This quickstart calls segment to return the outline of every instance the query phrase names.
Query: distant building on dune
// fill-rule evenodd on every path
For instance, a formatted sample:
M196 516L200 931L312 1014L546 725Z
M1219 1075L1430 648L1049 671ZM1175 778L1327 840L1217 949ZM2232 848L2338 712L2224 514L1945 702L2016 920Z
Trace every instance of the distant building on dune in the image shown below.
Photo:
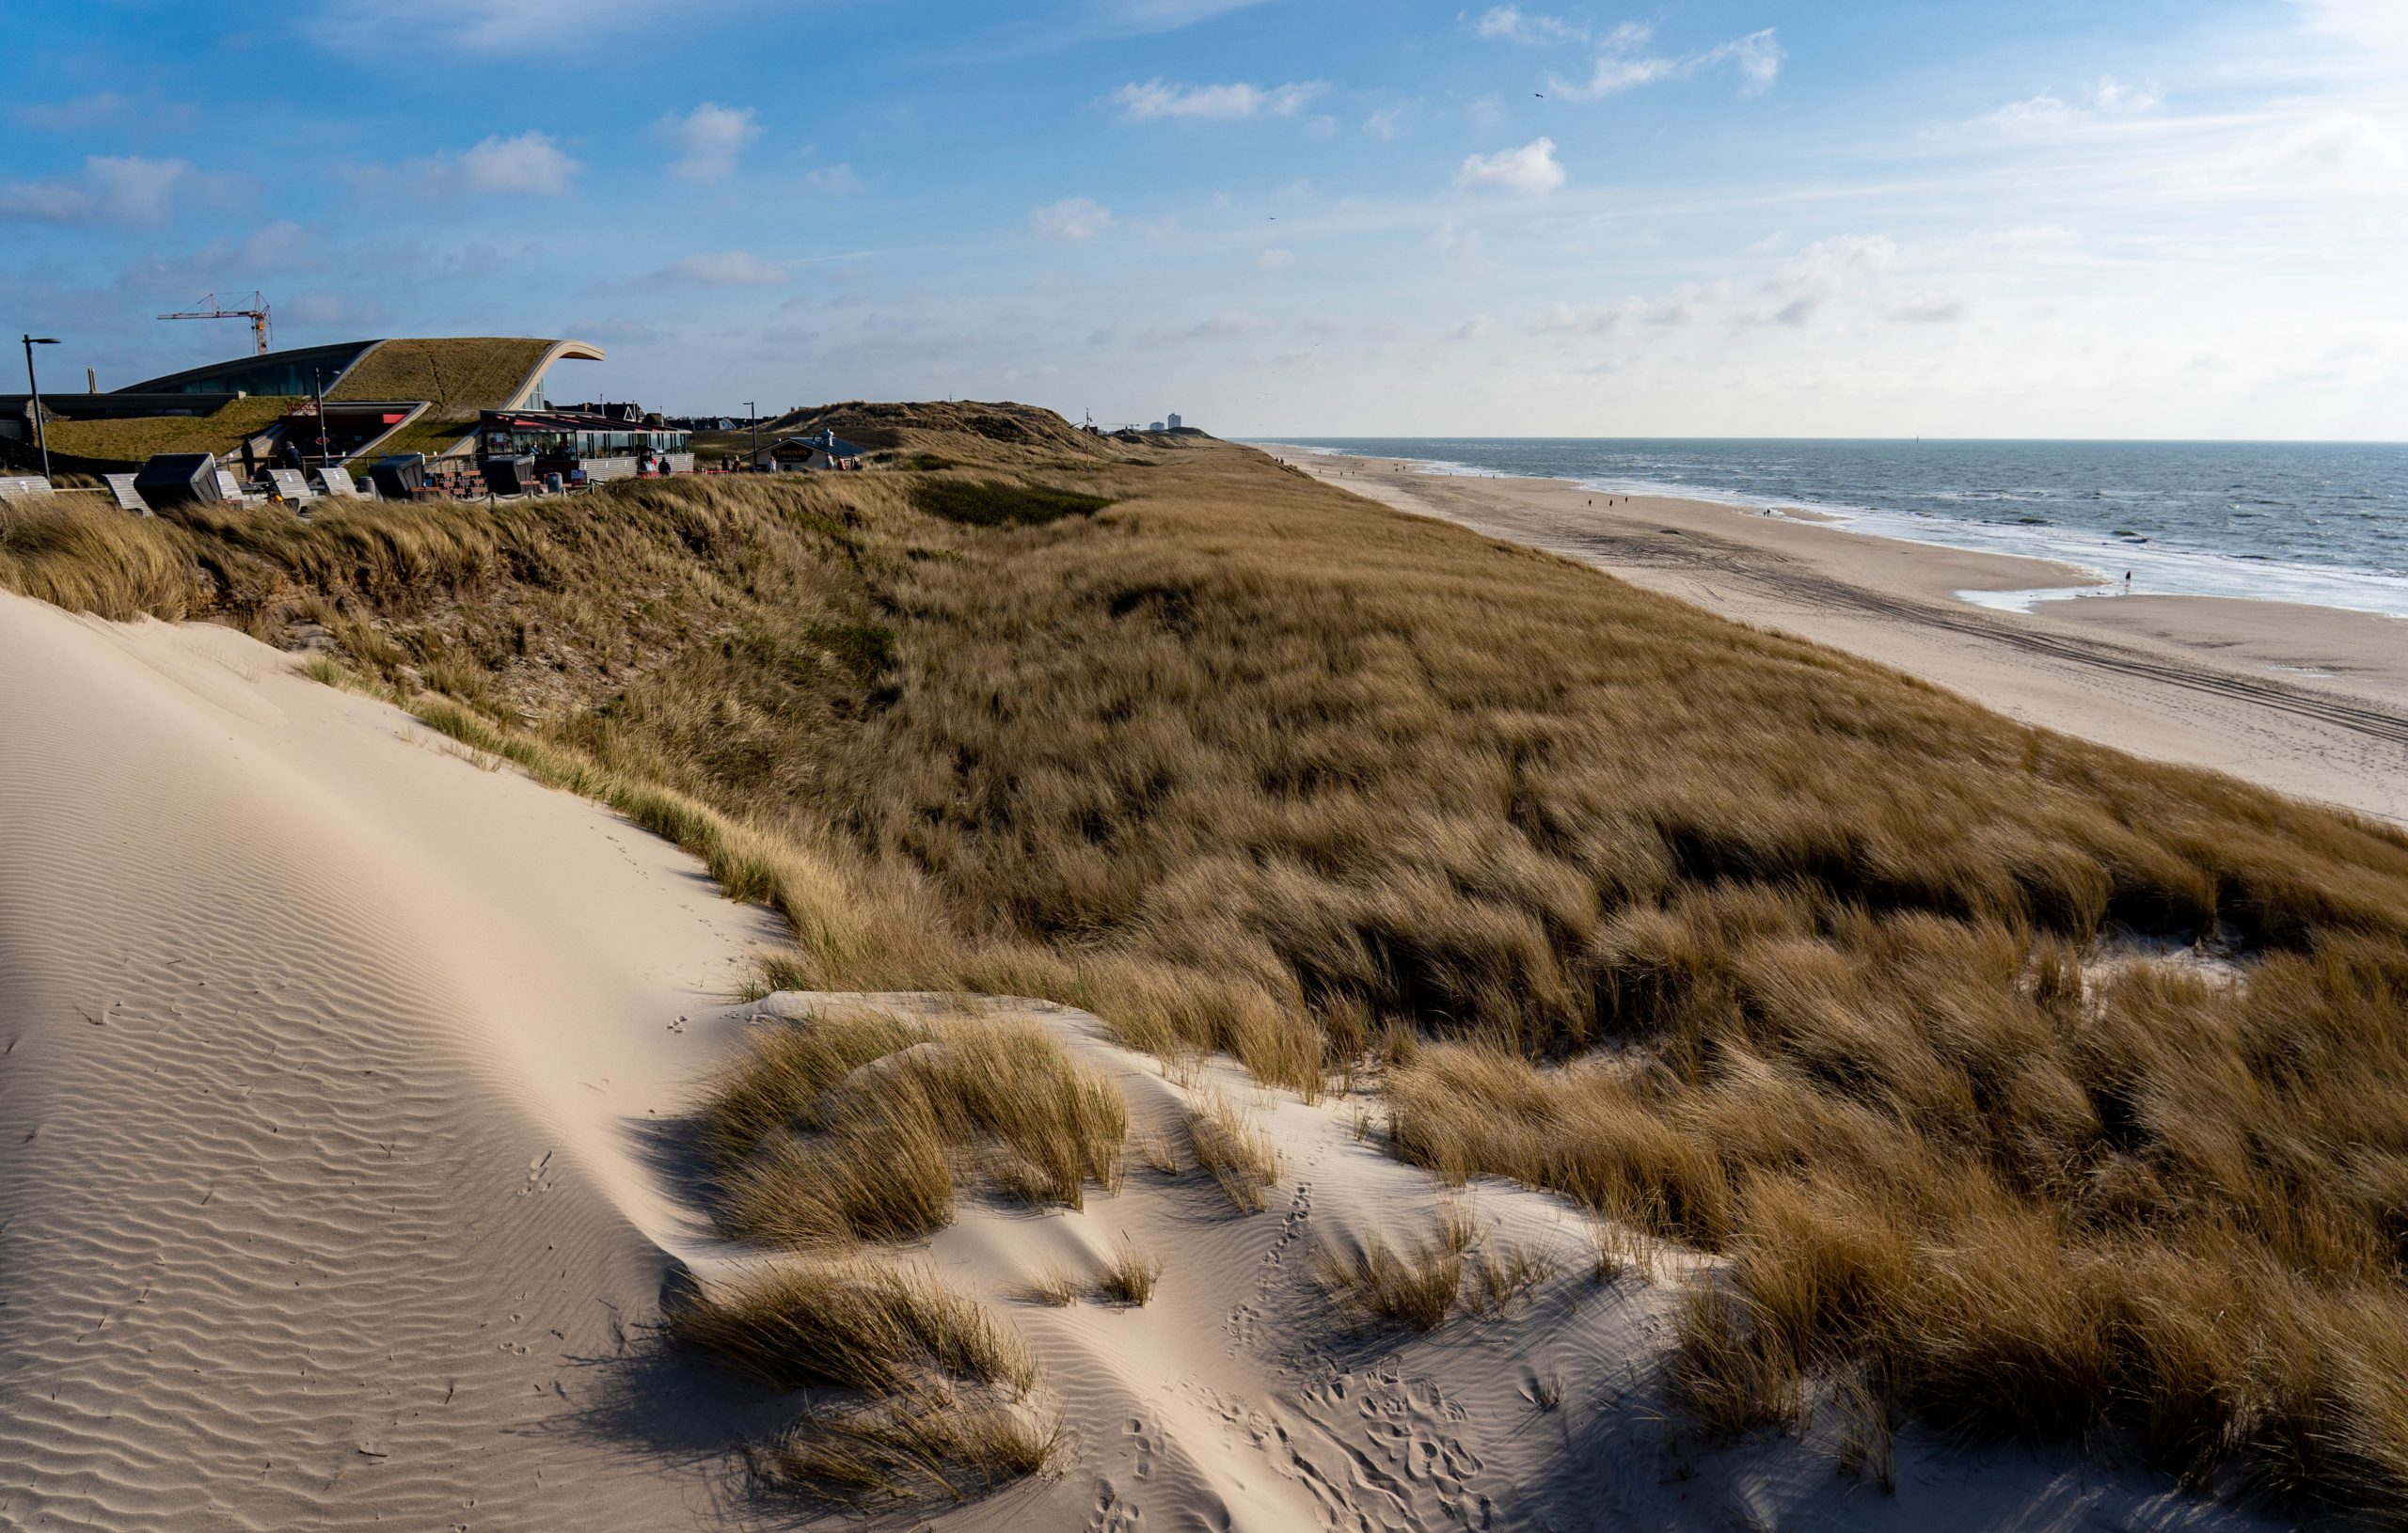
M1181 416L1175 411L1166 416L1166 425L1168 430L1176 432L1182 429L1183 423Z
M1166 429L1164 421L1158 419L1149 423L1146 430L1151 433L1162 433Z
M859 469L868 450L835 436L832 429L825 429L815 436L784 438L766 450L771 467L778 472Z

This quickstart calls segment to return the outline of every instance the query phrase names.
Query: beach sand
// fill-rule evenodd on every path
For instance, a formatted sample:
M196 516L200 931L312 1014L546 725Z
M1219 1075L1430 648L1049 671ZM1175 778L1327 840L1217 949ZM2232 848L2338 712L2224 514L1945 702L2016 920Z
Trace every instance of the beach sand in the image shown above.
M1884 662L2017 719L2152 758L2223 771L2283 792L2408 824L2408 623L2385 616L2286 604L2190 596L2114 593L2040 602L2031 613L1989 609L1957 593L2055 590L2097 583L2073 566L1851 533L1805 510L1761 511L1678 498L1605 497L1564 481L1433 474L1418 465L1272 447L1265 450L1334 483L1386 504L1567 556L1741 622L1825 643Z
M726 1246L709 1232L675 1122L745 1035L837 1004L1034 1016L1121 1085L1136 1132L1178 1143L1186 1108L1217 1091L1252 1112L1282 1162L1260 1212L1237 1212L1207 1177L1133 1165L1124 1187L1070 1211L964 1202L956 1223L911 1251L1027 1335L1065 1435L1055 1471L982 1500L908 1510L894 1525L950 1529L1722 1528L1735 1525L2241 1528L2262 1525L2068 1449L1967 1448L1916 1429L1898 1437L1894 1495L1832 1471L1844 1420L1718 1446L1681 1430L1661 1373L1683 1274L1707 1259L1661 1249L1609 1282L1597 1276L1591 1220L1559 1197L1490 1182L1455 1195L1381 1150L1373 1098L1263 1091L1225 1060L1172 1065L1119 1048L1095 1017L1041 1003L905 996L734 998L753 952L779 936L762 911L721 901L695 861L606 811L465 751L388 705L303 680L285 656L219 626L108 624L0 593L0 1525L33 1528L582 1530L861 1525L753 1494L736 1447L798 1410L657 1342L664 1290L784 1257ZM1429 1335L1345 1328L1313 1275L1318 1256L1428 1235L1450 1201L1475 1231L1466 1264L1532 1256L1529 1288ZM1044 1306L1027 1289L1047 1266L1088 1281L1124 1235L1164 1263L1150 1304Z

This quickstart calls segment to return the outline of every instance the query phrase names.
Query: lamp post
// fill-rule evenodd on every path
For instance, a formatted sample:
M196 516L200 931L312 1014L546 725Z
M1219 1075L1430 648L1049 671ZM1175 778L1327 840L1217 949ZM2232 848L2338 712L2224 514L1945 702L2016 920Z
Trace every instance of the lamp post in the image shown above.
M40 450L42 475L45 481L51 477L42 411L33 359L33 346L60 343L57 338L35 338L28 334L21 337L25 353L32 413Z
M323 383L323 371L313 367L312 374L315 402L320 465L323 469L329 460L328 434Z
M748 460L747 472L758 470L758 424L756 402L749 401L745 403L748 414L748 423L751 429L752 451Z

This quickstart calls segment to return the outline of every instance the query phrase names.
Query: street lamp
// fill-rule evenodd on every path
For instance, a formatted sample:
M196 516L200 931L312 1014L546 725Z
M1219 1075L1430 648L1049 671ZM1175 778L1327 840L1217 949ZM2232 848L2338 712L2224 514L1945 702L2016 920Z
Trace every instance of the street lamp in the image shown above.
M756 402L747 401L748 425L751 429L752 450L746 471L758 471L758 421Z
M322 469L329 461L329 450L322 370L312 368L313 392L315 396L319 455Z
M60 343L57 338L35 338L28 334L21 337L24 349L27 368L32 414L40 448L42 476L46 482L51 477L42 413L33 358L33 346Z

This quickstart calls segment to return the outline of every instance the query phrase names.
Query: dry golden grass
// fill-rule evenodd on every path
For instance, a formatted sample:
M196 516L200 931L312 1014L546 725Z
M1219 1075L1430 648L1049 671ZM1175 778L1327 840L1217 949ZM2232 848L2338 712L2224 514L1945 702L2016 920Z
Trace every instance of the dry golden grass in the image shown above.
M960 1499L1044 1470L1060 1446L1060 1423L1035 1419L1023 1406L989 1399L965 1400L952 1391L942 1389L846 1409L814 1413L752 1456L756 1473L768 1481L859 1502L920 1500L938 1495Z
M1316 1261L1316 1275L1351 1324L1363 1324L1374 1320L1401 1323L1424 1333L1437 1328L1453 1309L1461 1292L1465 1263L1461 1248L1444 1234L1408 1243L1402 1249L1376 1236L1350 1256L1324 1249Z
M1042 1024L970 1019L916 1021L861 1012L836 1012L755 1029L742 1059L726 1071L701 1114L705 1146L718 1173L717 1216L728 1235L802 1249L904 1240L933 1231L952 1219L957 1182L964 1177L1028 1202L1081 1206L1086 1182L1116 1188L1121 1174L1127 1114L1117 1089L1072 1059Z
M1164 1264L1159 1256L1140 1250L1124 1235L1117 1244L1105 1266L1100 1284L1102 1294L1112 1302L1140 1306L1149 1302L1161 1275Z
M1038 1270L1028 1281L1027 1296L1033 1301L1048 1307L1066 1307L1077 1302L1081 1289L1077 1278L1058 1266L1050 1265Z
M933 1493L962 1496L1041 1469L1056 1446L1059 1428L1036 1421L1024 1401L1038 1372L1021 1338L971 1300L920 1270L889 1263L791 1264L689 1300L668 1316L671 1337L777 1391L829 1387L847 1392L840 1403L817 1402L799 1422L752 1453L755 1471L770 1481L849 1498L915 1499Z
M668 1320L671 1336L779 1392L824 1385L884 1398L950 1380L1026 1391L1036 1383L1036 1367L1020 1337L975 1303L920 1270L886 1262L784 1263L735 1286L709 1291L672 1311Z
M463 741L611 802L704 852L730 887L776 905L800 933L775 984L1038 994L1094 1009L1143 1048L1232 1051L1266 1079L1314 1092L1324 1071L1372 1070L1389 1092L1399 1149L1449 1177L1499 1174L1562 1190L1649 1234L1732 1254L1731 1288L1687 1322L1700 1408L1722 1422L1783 1416L1800 1379L1860 1378L1889 1411L2026 1437L2128 1430L2170 1469L2365 1506L2408 1497L2408 842L2393 830L2022 727L1872 664L1730 624L1554 559L1375 508L1218 443L1117 447L1008 406L848 406L814 417L900 461L959 466L844 476L635 485L568 502L330 509L310 525L220 512L146 521L60 510L0 514L0 581L93 611L217 615L270 638L314 622L366 680L411 698L443 687ZM916 510L911 488L933 474L1106 498L1113 506L1036 526L966 527ZM2242 979L2213 987L2163 963L2098 964L2127 934L2227 954Z
M1192 1157L1200 1168L1212 1177L1232 1206L1243 1212L1259 1212L1266 1206L1264 1190L1277 1182L1280 1159L1271 1139L1246 1109L1216 1090L1206 1093L1184 1115Z

